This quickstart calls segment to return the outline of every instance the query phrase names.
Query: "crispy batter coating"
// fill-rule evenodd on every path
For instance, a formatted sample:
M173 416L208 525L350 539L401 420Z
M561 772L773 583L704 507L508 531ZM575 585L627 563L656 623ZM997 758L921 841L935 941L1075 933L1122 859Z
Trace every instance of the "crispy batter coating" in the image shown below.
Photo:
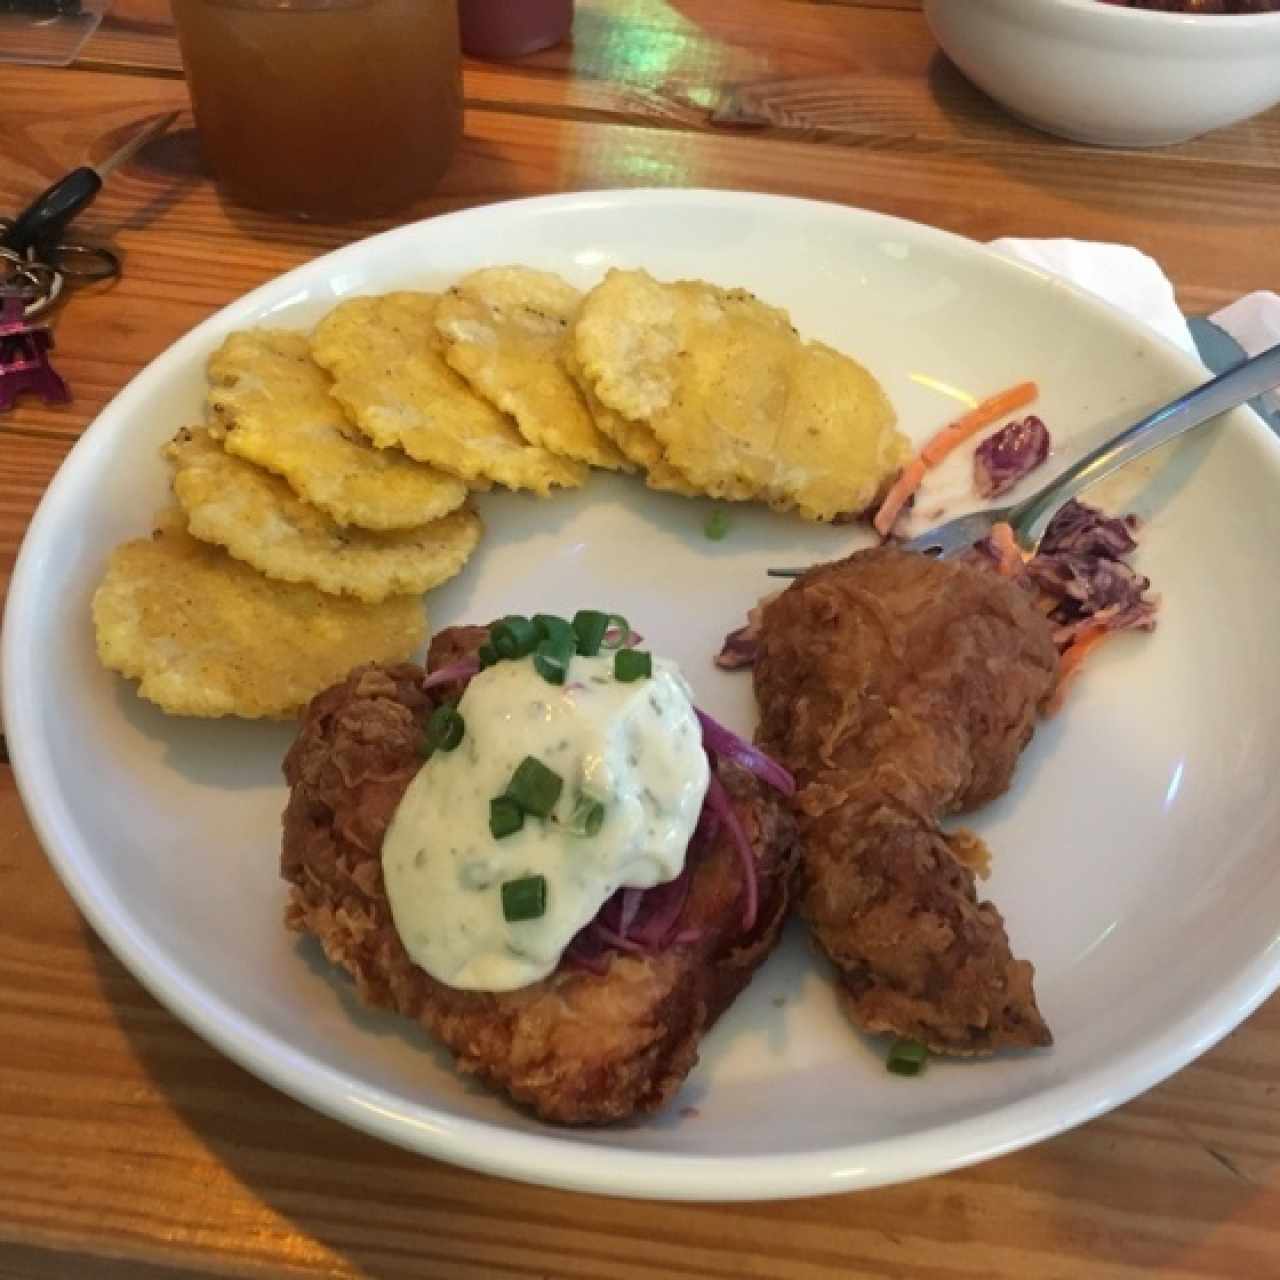
M550 977L521 990L499 994L456 990L436 981L411 962L393 926L382 878L380 844L401 796L420 764L418 747L433 695L421 691L421 668L402 666L362 668L314 700L284 766L291 793L284 819L282 874L290 885L286 924L318 937L328 958L351 974L364 1001L412 1017L453 1051L460 1070L477 1075L549 1121L574 1125L611 1122L658 1109L672 1097L697 1060L697 1043L775 945L786 914L794 855L793 822L782 806L753 779L730 765L719 769L756 851L762 905L754 928L743 933L739 855L726 839L698 855L679 930L699 930L697 939L654 954L613 954L600 975L565 963ZM443 632L432 645L430 666L439 667L476 648L485 635L478 627Z
M937 827L938 816L972 809L1004 791L1057 675L1057 657L1048 625L1024 591L988 569L881 547L805 573L765 609L755 680L762 716L760 744L797 775L801 840L800 907L822 947L840 970L846 1009L860 1027L916 1038L940 1053L981 1053L1003 1046L1049 1044L1052 1037L1036 1006L1031 963L1013 958L999 911L975 892L972 840L965 832L948 837Z

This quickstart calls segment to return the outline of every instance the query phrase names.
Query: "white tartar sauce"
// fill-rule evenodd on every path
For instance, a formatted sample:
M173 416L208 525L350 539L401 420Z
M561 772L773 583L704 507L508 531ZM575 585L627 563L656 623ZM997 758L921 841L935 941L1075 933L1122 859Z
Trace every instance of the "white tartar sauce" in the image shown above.
M466 725L461 743L452 751L437 751L423 764L398 807L383 843L382 868L394 924L410 958L434 978L455 988L497 992L524 987L552 973L568 943L619 887L648 888L678 877L708 787L709 769L688 687L674 663L654 657L651 677L628 683L614 679L613 654L573 658L563 687L549 684L528 659L500 662L472 678L457 707ZM531 755L564 780L559 800L548 819L525 815L523 829L498 840L490 832L490 800L504 793L517 767ZM546 878L546 908L540 919L507 922L502 905L502 883L534 876ZM582 794L604 804L604 820L595 836L573 833L570 820Z

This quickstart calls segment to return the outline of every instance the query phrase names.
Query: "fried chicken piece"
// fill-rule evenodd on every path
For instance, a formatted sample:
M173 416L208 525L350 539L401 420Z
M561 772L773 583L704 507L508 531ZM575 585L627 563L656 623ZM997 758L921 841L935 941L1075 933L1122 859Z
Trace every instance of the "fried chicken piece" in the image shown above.
M438 982L411 961L396 932L382 881L381 841L405 789L422 763L417 750L437 691L421 691L422 669L402 666L362 668L312 701L284 767L291 794L285 816L281 872L290 885L286 925L318 937L329 960L349 972L365 1002L410 1016L451 1049L461 1070L475 1074L550 1121L568 1124L604 1123L659 1109L672 1097L697 1061L698 1042L774 947L787 912L795 853L794 822L783 806L752 777L731 764L717 768L755 851L760 897L755 924L744 932L740 854L727 837L691 854L693 872L678 931L690 940L653 953L609 953L599 974L564 960L550 977L515 992L491 993L457 990ZM473 652L487 634L479 627L442 632L432 646L429 667L434 670Z
M975 808L1007 789L1019 754L1032 735L1038 709L1053 689L1058 663L1049 625L1023 590L984 566L938 561L892 548L879 548L809 571L765 608L754 676L762 716L759 743L797 776L801 850L799 905L817 940L840 971L844 1004L858 1026L920 1040L936 1052L967 1054L1052 1042L1035 1002L1032 964L1012 956L1000 912L975 893L973 837L941 832L938 817Z

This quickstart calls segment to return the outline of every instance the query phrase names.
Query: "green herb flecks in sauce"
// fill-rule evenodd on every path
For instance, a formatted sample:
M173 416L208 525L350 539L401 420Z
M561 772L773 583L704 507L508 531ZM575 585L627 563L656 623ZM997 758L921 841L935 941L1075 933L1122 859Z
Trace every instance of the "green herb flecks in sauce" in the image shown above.
M553 971L565 947L619 887L649 888L678 876L705 797L709 769L687 687L674 664L653 657L647 674L616 678L615 659L636 650L608 651L603 636L596 656L575 655L565 684L551 684L537 671L535 654L497 662L474 676L456 707L466 731L458 750L434 752L410 784L383 844L383 872L395 925L412 959L436 979L461 989L501 991L524 987ZM504 910L504 886L542 878L542 911L534 916L521 888L513 919ZM532 622L541 644L564 636L563 631L540 616ZM625 627L625 620L611 618L609 641Z

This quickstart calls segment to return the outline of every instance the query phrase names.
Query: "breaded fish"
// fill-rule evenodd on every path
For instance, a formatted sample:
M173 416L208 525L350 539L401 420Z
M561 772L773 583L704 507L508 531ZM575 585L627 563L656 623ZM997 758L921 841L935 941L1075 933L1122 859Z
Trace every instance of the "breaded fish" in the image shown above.
M801 850L799 905L820 944L838 969L851 1019L868 1031L897 1033L945 1053L981 1053L1006 1045L1046 1045L1052 1038L1036 1004L1031 963L1013 957L1001 916L993 904L978 900L971 866L973 837L943 834L938 817L974 809L1007 789L1019 754L1032 735L1037 712L1054 687L1058 661L1049 626L1025 591L986 567L937 560L883 547L809 571L765 607L754 673L761 713L760 744L797 776Z
M553 976L513 992L493 993L451 989L412 963L395 930L382 878L380 846L400 799L421 763L418 747L437 692L423 693L421 668L402 666L361 668L313 701L284 766L291 793L284 819L282 874L289 883L287 927L318 937L329 960L349 972L365 1002L412 1017L453 1052L460 1070L478 1076L550 1121L568 1124L600 1124L659 1109L672 1097L696 1062L699 1041L775 945L787 911L794 852L793 822L773 794L732 764L717 770L755 850L760 899L755 924L743 930L743 877L739 854L725 835L695 854L689 894L679 920L679 941L661 951L609 952L599 973L563 960ZM486 636L479 627L442 632L432 644L430 667L437 668L474 651Z

